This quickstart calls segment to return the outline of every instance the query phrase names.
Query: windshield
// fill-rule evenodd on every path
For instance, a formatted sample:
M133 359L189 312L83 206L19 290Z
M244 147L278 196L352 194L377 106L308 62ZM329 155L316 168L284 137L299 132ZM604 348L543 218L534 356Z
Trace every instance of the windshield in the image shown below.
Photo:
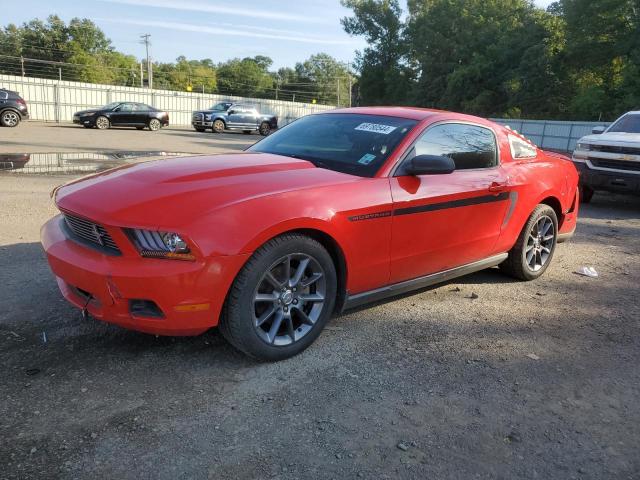
M640 133L640 114L626 114L617 121L606 132L613 132L636 133Z
M233 104L224 102L223 103L219 103L214 105L210 108L210 110L215 111L225 111Z
M112 102L102 107L103 110L110 110L114 108L119 105L120 105L121 102Z
M248 149L249 151L275 154L308 160L320 167L364 177L372 177L408 132L416 125L417 121L403 118L360 114L317 114L303 117L274 133Z

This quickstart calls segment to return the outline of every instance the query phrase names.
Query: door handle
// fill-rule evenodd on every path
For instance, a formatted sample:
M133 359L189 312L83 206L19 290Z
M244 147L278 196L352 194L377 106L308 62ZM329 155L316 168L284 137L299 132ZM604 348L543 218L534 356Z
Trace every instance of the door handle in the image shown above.
M507 187L507 183L497 182L494 181L489 185L488 190L491 192L501 192L505 190Z

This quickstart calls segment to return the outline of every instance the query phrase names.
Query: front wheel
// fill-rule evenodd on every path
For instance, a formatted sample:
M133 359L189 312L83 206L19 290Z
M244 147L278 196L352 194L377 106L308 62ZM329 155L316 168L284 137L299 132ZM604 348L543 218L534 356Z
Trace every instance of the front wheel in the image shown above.
M337 288L336 271L331 257L325 248L312 238L297 234L287 234L271 240L256 251L238 275L228 295L220 325L221 334L236 348L254 358L269 361L279 361L293 356L303 351L316 339L331 316L334 308Z
M225 128L225 125L223 121L218 119L219 120L215 120L213 124L212 129L214 133L223 133Z
M95 124L98 129L108 129L110 126L110 122L108 118L104 116L100 116L96 119Z
M591 187L584 185L583 184L580 188L580 199L581 203L587 204L590 203L593 197L595 192Z
M161 126L162 126L160 121L157 119L151 119L148 124L149 129L152 131L156 131L160 130Z
M539 277L545 272L552 260L557 242L558 221L555 211L549 205L539 204L534 210L526 223L508 257L499 267L506 273L521 280L533 280Z
M271 131L271 127L269 123L268 122L264 122L260 125L259 129L259 133L263 136L268 136Z
M0 117L0 124L5 127L15 127L19 124L21 119L20 115L13 111L9 110L2 113Z

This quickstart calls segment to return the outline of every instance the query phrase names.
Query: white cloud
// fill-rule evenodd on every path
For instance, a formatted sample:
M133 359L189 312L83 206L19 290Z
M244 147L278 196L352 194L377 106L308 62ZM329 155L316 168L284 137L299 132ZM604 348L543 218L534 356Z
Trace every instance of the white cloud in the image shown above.
M327 21L316 17L299 15L269 10L258 10L254 8L239 8L217 4L213 5L204 1L197 2L189 1L161 0L100 0L105 2L139 6L153 8L160 8L187 11L194 11L206 13L212 13L241 16L264 19L274 20L295 21L313 23L327 23Z
M97 20L117 23L161 28L174 30L194 32L215 35L247 37L298 42L317 44L334 45L352 45L355 43L352 39L342 40L309 36L305 36L298 32L289 32L285 30L278 33L263 33L260 31L249 31L245 29L240 29L236 27L232 29L212 26L169 21L149 20L143 20L120 18L98 18ZM249 27L256 29L271 31L273 29L260 29L260 27Z

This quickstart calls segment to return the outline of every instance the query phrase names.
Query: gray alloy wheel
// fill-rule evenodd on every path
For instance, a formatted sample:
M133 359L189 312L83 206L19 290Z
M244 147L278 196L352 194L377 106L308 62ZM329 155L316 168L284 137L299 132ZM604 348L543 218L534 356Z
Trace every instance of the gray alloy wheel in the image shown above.
M298 233L289 233L272 239L256 250L238 274L226 297L224 310L219 323L219 330L228 342L239 350L256 359L270 361L277 361L292 357L307 348L318 337L334 311L338 286L336 267L330 254L317 240Z
M20 115L13 111L10 110L3 112L0 118L0 122L3 126L8 127L13 127L17 126L20 122Z
M533 280L541 276L546 270L551 262L557 243L558 222L555 210L547 204L540 204L533 211L523 228L515 244L509 252L508 258L500 265L501 271L521 280Z
M158 119L151 119L149 122L148 126L151 131L156 131L160 130L161 126L162 126L161 123Z
M325 305L326 285L326 276L324 270L316 259L309 255L301 253L293 253L278 259L264 274L254 292L254 326L259 337L268 345L283 346L293 344L309 333L319 318Z
M110 123L108 118L104 116L100 116L96 119L95 124L98 129L106 129L110 128Z
M218 119L216 120L215 120L213 124L212 129L214 133L223 133L225 128L225 124L223 120Z
M259 129L259 133L263 136L268 136L271 131L271 127L269 123L268 122L264 122L260 125Z
M525 259L527 265L532 272L537 272L545 266L551 256L552 250L555 246L556 239L554 222L548 215L541 215L533 225L528 234L526 246L523 252Z

